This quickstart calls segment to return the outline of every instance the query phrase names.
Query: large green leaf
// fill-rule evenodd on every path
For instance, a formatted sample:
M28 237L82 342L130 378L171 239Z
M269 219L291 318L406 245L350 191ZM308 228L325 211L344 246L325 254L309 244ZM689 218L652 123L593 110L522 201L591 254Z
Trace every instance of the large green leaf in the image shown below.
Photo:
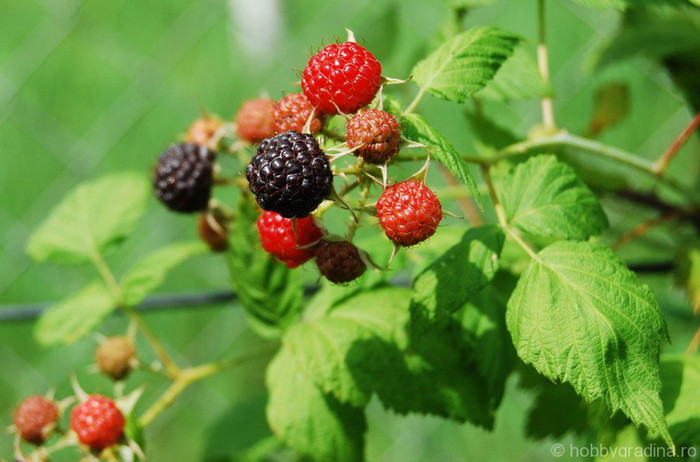
M567 382L589 402L600 400L612 411L620 409L637 425L643 424L663 437L668 444L672 445L659 394L660 384L658 358L661 343L669 338L654 293L635 276L608 248L590 243L559 241L545 248L529 263L508 303L507 324L520 357L550 379Z
M399 288L386 288L361 293L337 305L326 315L305 320L292 326L284 336L284 343L296 357L298 363L316 382L325 392L332 393L340 400L358 406L365 406L372 392L359 386L352 374L348 360L348 354L354 343L376 337L391 340L404 326L401 321L405 320L410 296L410 290Z
M516 46L513 56L506 60L493 79L487 83L485 87L475 94L477 98L499 101L526 100L541 97L550 93L551 89L542 79L539 74L535 60L524 45Z
M231 285L244 308L252 327L260 334L267 337L278 337L284 328L295 319L302 307L303 292L297 272L290 270L261 249L255 223L260 213L247 195L243 195L238 202L236 218L230 231L228 259Z
M515 34L495 28L484 27L471 29L456 36L446 42L425 59L416 64L412 72L415 81L425 90L443 99L460 102L464 102L472 95L484 87L488 81L492 79L505 60L511 55L520 38Z
M27 245L27 251L32 258L38 261L50 260L61 263L81 262L90 260L96 253L125 238L132 232L138 220L144 213L149 192L148 183L143 175L132 173L119 173L105 176L93 181L79 185L58 204L40 227L32 234Z
M169 271L190 257L205 253L207 249L206 245L199 241L176 243L153 252L142 259L125 273L120 282L126 303L131 306L137 305L163 282Z
M88 334L97 326L115 309L116 305L112 297L102 282L96 281L88 285L76 294L50 307L39 319L35 327L34 333L37 340L44 345L69 344Z
M420 273L415 279L413 285L414 294L411 304L412 329L418 331L428 330L434 323L443 323L481 290L494 276L499 266L498 258L504 242L504 235L500 228L494 225L486 225L481 227L471 229L466 232L459 243L452 247Z
M324 393L311 379L300 365L297 357L287 348L283 346L268 367L266 380L269 391L267 410L268 421L273 432L288 445L300 453L318 461L355 462L363 459L364 433L366 429L366 420L362 409L340 402L332 396Z
M402 116L401 121L403 136L407 139L426 145L430 150L431 156L440 162L459 180L468 185L473 196L478 199L480 196L475 180L466 162L460 155L448 140L447 140L420 116L416 114L410 113Z
M608 222L598 200L589 188L579 180L571 167L559 161L552 155L542 155L531 158L526 162L515 167L499 185L498 192L509 224L527 233L539 236L565 239L584 240L593 235L598 234L607 227Z

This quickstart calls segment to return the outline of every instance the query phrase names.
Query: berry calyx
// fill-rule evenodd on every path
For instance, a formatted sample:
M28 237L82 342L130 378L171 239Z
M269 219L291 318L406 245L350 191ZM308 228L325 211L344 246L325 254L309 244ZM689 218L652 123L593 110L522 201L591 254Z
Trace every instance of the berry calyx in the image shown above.
M412 246L427 239L434 234L443 216L440 201L430 189L421 182L416 180L406 180L387 187L380 197L377 203L377 217L388 238L398 245L405 246Z
M362 157L368 164L385 164L399 152L401 140L401 126L392 115L387 112L377 109L371 108L360 112L351 118L347 125L347 142L349 149L357 148L354 152L357 156Z
M102 450L117 443L122 435L125 424L125 419L121 412L116 406L113 400L100 395L92 394L85 401L75 406L72 411L70 425L77 435L80 442L95 450Z
M228 225L226 220L221 216L215 213L207 213L200 215L197 224L197 231L199 236L209 247L214 252L224 252L228 247Z
M286 95L275 105L273 120L273 130L277 134L292 130L302 132L310 117L309 132L313 134L319 132L322 126L322 121L314 107L303 93Z
M295 268L314 257L315 251L313 244L317 243L322 237L322 231L316 224L313 218L309 216L294 220L283 217L275 212L265 211L256 222L263 249L290 268Z
M136 359L136 353L133 343L128 337L122 336L115 336L104 339L97 348L95 354L96 363L100 371L115 380L120 380L124 378L129 374Z
M276 104L275 101L269 98L258 98L248 100L243 103L235 116L236 132L239 138L250 143L259 143L264 139L274 135L273 122L273 116Z
M221 120L216 117L207 116L195 120L189 127L186 132L184 141L187 143L193 143L202 146L208 147L223 124Z
M268 139L261 143L246 169L246 176L251 190L262 209L276 212L286 218L303 218L310 214L331 192L333 177L328 159L313 136L293 131L289 131Z
M316 250L316 263L320 273L330 281L337 284L343 284L354 280L361 276L366 270L366 265L360 256L359 250L355 245L348 241L324 241L321 242Z
M332 44L325 47L311 58L304 70L301 83L304 93L313 106L324 113L335 114L339 112L348 113L354 113L372 101L381 84L381 65L367 49L353 42L349 41L339 44Z
M153 183L157 198L170 209L176 212L185 213L190 213L206 209L211 195L211 190L214 182L213 175L214 152L205 147L192 143L179 143L173 145L159 156Z
M59 418L59 412L57 404L53 400L40 395L35 395L25 399L19 404L14 413L14 424L18 433L23 440L36 445L42 445L50 435Z

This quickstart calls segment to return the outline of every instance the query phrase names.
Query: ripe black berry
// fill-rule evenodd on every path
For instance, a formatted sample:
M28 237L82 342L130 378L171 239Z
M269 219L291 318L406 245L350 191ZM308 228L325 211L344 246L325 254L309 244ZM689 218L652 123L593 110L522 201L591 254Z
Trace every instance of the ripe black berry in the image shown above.
M328 159L313 136L293 131L289 131L263 141L247 167L246 174L250 188L261 207L265 210L276 212L286 218L303 218L313 211L331 192L333 178Z
M316 250L316 262L320 273L330 281L337 284L343 284L354 280L361 276L366 270L366 265L360 256L359 250L355 245L348 241L324 241L320 242Z
M213 163L216 155L206 147L191 143L180 143L173 145L160 156L157 166L153 183L156 195L169 209L177 212L190 213L206 209L210 198L213 181Z

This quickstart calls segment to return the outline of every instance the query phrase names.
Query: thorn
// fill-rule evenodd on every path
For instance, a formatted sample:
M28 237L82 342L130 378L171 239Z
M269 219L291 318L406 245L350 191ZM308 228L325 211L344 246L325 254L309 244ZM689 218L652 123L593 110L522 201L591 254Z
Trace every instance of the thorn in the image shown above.
M393 245L393 249L389 259L386 265L388 267L390 266L393 261L393 260L400 249L401 247L397 244L394 243Z
M385 183L383 182L366 171L363 171L364 174L368 177L375 183L383 188L384 188Z
M460 215L458 215L449 211L443 210L442 212L444 216L447 216L453 218L460 219L464 219L464 217Z
M414 148L419 149L430 149L430 147L421 143L415 141L409 140L402 138L400 146L400 149L410 149Z
M416 180L422 182L424 182L427 175L428 170L430 163L430 155L426 156L426 161L422 168L414 174L409 177L409 180Z
M365 265L377 273L380 274L388 268L384 267L381 267L375 263L369 254L365 251L359 248L358 247L358 252L361 259Z
M142 385L130 393L121 397L117 400L120 410L125 414L130 414L133 409L145 390L145 385Z
M337 203L343 208L349 210L353 217L356 223L359 223L359 220L357 216L354 211L337 192L333 187L331 193L329 197L331 199Z
M386 189L388 181L388 173L387 162L379 167L382 174L382 189Z
M400 79L382 76L382 85L394 85L407 83L411 81L414 75L410 75L408 78L404 79Z
M326 155L331 163L339 159L340 158L352 153L361 147L361 145L360 145L350 149L348 149L339 153L330 155Z
M314 107L306 121L302 129L302 133L305 134L311 134L311 125L316 115L317 109L318 108Z
M356 39L353 31L347 28L345 28L346 31L348 35L348 37L347 41L350 42L356 43Z

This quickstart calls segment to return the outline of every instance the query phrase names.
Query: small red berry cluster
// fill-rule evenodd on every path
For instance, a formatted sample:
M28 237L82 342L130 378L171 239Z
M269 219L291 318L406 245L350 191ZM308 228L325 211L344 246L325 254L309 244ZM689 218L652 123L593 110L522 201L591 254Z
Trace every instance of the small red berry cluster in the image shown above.
M232 137L227 146L223 146L226 123L215 117L208 116L193 122L184 140L217 151L227 149L241 156L241 160L247 163L246 177L262 211L257 224L262 249L290 268L295 268L314 258L320 273L333 283L344 283L356 279L372 264L368 256L351 243L361 218L374 215L387 237L397 246L412 246L424 241L434 234L443 216L440 200L424 183L424 170L414 178L387 185L387 166L407 143L402 137L401 125L396 117L382 108L382 88L389 80L382 77L382 66L372 53L352 39L326 46L310 58L302 73L301 93L288 94L278 101L265 97L247 100L240 107L230 128ZM226 250L228 221L220 206L212 207L192 207L205 211L198 224L199 235L216 251ZM346 236L331 236L321 224L322 214L335 203L352 210L354 218ZM350 186L347 182L339 193L333 187L333 178L342 177L346 182L349 175L357 176L357 184ZM375 204L367 204L372 183L381 184L383 191ZM353 154L356 159L351 167L340 168L333 162L348 154ZM361 201L351 208L344 199L354 189L360 189ZM178 171L170 189L180 191L183 174ZM245 147L257 144L257 151L252 158L245 158ZM338 129L338 120L344 121L344 131Z

